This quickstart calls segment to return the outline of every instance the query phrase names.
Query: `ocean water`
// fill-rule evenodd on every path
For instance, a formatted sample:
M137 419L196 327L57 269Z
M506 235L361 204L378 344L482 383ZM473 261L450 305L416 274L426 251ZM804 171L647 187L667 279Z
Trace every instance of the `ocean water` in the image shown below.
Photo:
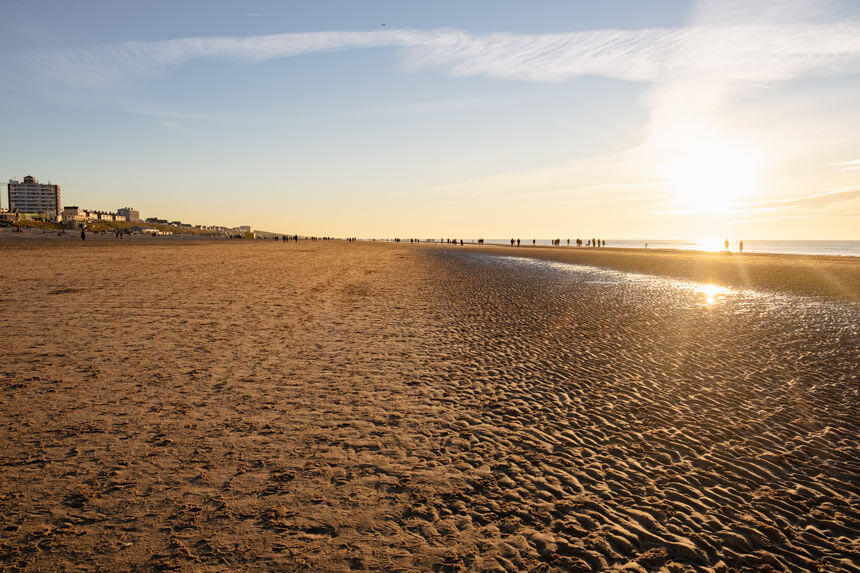
M801 240L797 241L785 240L744 240L744 253L766 253L820 255L851 256L860 256L860 240L837 241L817 240ZM647 242L648 249L668 249L718 251L722 249L722 244L718 241L709 243L696 241L668 240L620 240L606 239L606 247L627 248L639 248L644 249ZM538 245L551 245L551 239L538 239L534 242ZM485 241L489 243L509 244L510 240L495 239ZM735 253L738 249L738 243L735 239L730 244L730 249ZM522 241L523 247L532 245L532 239ZM566 238L562 238L562 246L566 246ZM576 240L572 238L571 243Z

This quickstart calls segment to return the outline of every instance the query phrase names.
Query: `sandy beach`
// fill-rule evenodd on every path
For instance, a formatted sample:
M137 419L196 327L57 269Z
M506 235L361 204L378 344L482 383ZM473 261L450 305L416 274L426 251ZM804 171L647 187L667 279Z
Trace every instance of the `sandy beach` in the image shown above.
M635 570L791 570L860 571L860 271L856 259L532 248L474 248L374 243L242 241L94 241L0 240L0 568L13 570L588 571L612 568ZM709 290L691 280L729 286Z

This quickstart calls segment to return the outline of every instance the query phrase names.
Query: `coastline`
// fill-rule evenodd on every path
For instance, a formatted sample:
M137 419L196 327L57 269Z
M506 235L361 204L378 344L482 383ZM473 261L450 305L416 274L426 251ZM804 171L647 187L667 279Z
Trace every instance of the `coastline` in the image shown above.
M626 272L660 276L718 286L774 292L856 303L860 302L860 257L832 255L718 252L681 249L648 249L612 247L596 248L540 245L515 247L495 244L457 246L439 243L398 243L362 240L360 244L411 248L454 249L503 256L524 257L549 261L592 266ZM8 229L0 229L0 249L37 249L43 246L53 248L119 247L140 244L156 246L187 245L232 241L224 236L175 235L162 237L130 236L120 239L105 233L90 233L85 241L81 241L76 233L69 231L66 235L32 230L19 235ZM262 245L275 241L270 239L242 240L253 244ZM344 241L336 239L325 242L333 244ZM315 243L302 238L301 244Z
M465 245L459 249L496 255L528 257L542 260L593 266L627 272L653 275L722 286L818 297L855 303L860 302L860 258L825 255L811 255L713 252L663 249L640 249L534 246L513 247L493 245L477 246ZM453 246L437 245L453 249Z

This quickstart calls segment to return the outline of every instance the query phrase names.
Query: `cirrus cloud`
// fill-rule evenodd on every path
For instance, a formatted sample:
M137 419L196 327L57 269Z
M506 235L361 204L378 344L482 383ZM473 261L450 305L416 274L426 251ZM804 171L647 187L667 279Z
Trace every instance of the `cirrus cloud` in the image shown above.
M719 70L723 79L745 81L777 81L808 75L836 75L860 71L860 22L845 22L829 25L772 25L760 24L680 28L651 28L639 30L597 30L555 34L476 34L457 29L365 31L361 32L329 31L251 36L199 37L157 41L136 41L65 50L40 51L29 55L34 68L53 78L90 82L153 73L200 59L218 59L232 61L261 61L294 57L314 53L373 48L401 49L404 69L439 68L454 76L478 76L521 81L554 82L590 75L634 81L652 81L686 68Z

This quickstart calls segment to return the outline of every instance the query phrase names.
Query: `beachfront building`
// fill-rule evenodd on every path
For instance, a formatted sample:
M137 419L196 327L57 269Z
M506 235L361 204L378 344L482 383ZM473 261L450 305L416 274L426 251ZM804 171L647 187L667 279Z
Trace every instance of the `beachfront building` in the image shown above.
M63 223L70 224L76 225L87 221L86 211L81 209L77 206L67 206L63 208L62 217Z
M99 211L85 211L88 221L122 222L126 221L126 217L117 213Z
M66 224L73 225L90 222L124 222L127 220L125 216L117 213L106 212L102 211L82 209L76 206L68 206L63 209L62 219Z
M41 214L52 220L57 220L61 214L61 205L60 186L49 183L45 184L39 183L34 177L27 175L21 183L15 180L10 180L7 185L9 210L21 213Z
M118 209L117 214L125 217L125 220L129 222L140 222L140 215L138 210L129 207L125 207Z

